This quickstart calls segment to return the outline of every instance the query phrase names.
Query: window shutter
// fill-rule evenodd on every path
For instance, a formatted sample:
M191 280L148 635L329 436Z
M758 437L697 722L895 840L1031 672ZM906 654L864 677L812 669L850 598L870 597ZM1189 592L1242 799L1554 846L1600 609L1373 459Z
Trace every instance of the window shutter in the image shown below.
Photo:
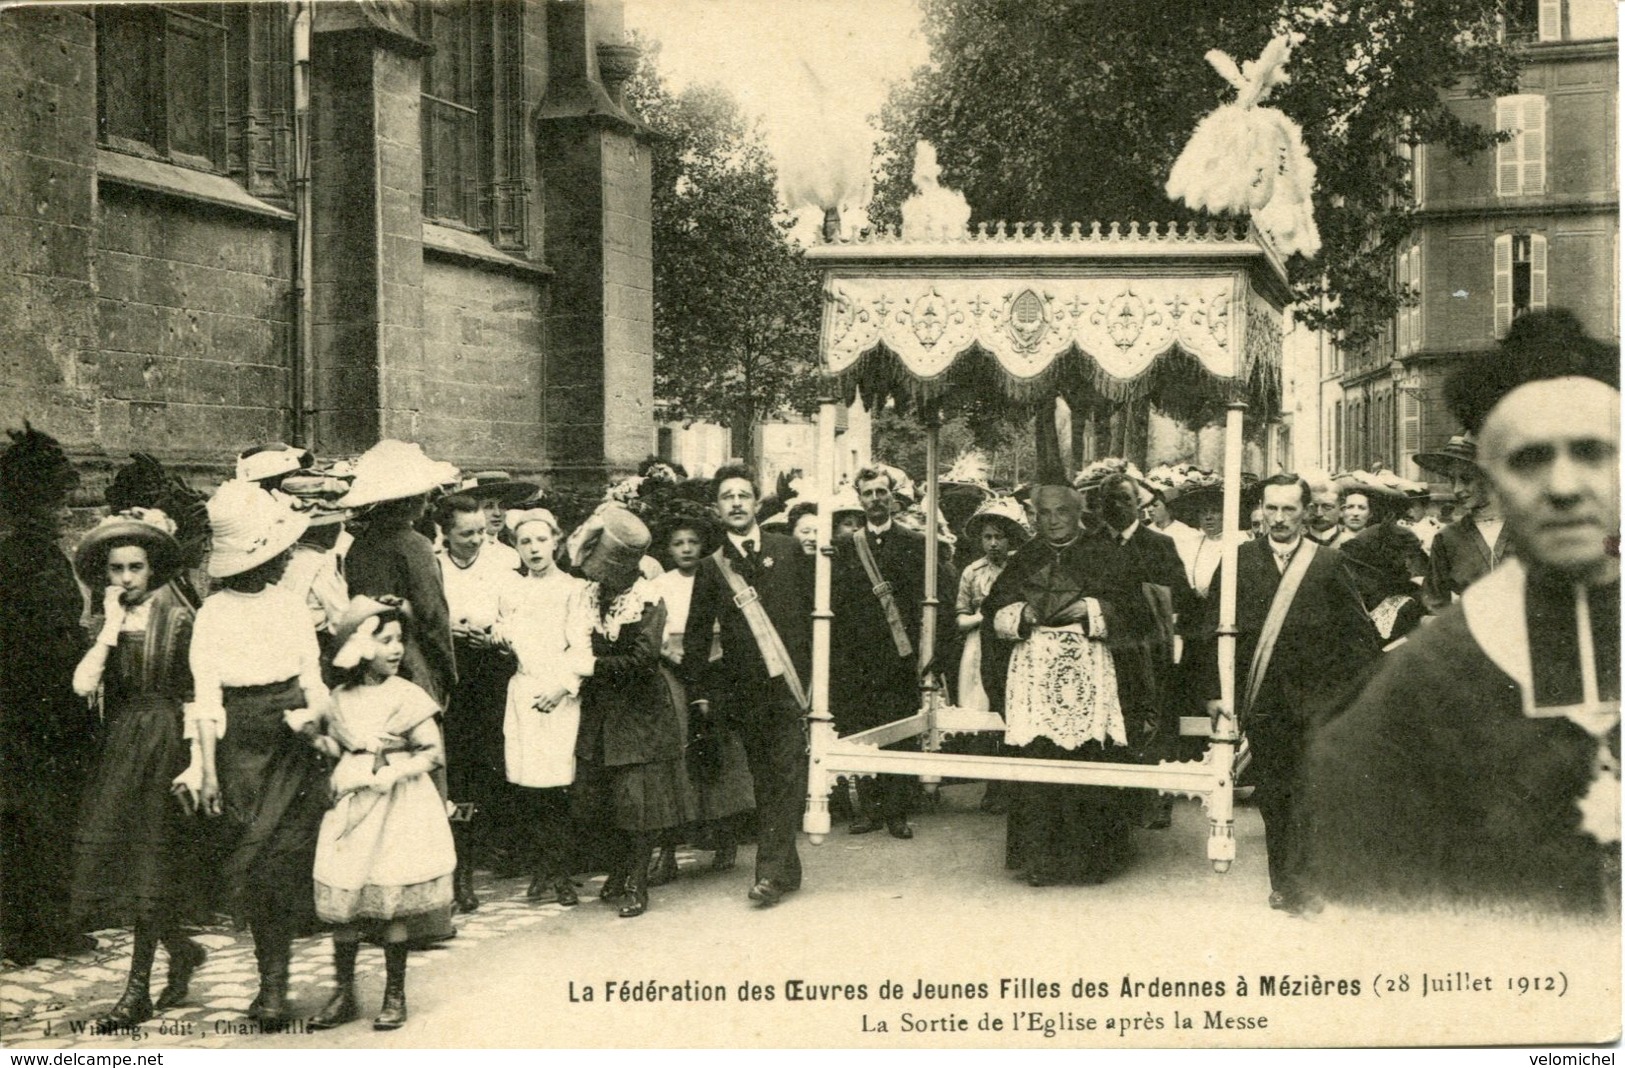
M1504 337L1510 327L1512 316L1512 234L1503 234L1496 238L1494 244L1494 329L1496 338Z
M1538 15L1538 40L1543 41L1562 40L1562 0L1540 0Z
M1421 450L1421 403L1413 387L1399 391L1401 418L1399 449L1399 462L1395 467L1406 471L1407 477L1416 478L1418 474L1412 456Z
M1522 98L1518 121L1519 131L1516 142L1520 148L1521 177L1518 190L1524 195L1537 195L1544 192L1546 131L1546 98L1542 96L1527 96Z
M1410 307L1401 305L1397 313L1397 350L1402 355L1408 353L1411 347L1410 318ZM1410 275L1410 261L1414 250L1408 248L1400 254L1398 262L1397 279L1401 293L1408 291Z
M1531 234L1530 239L1530 311L1543 310L1547 305L1547 240L1543 234Z
M1512 140L1497 144L1496 170L1497 194L1501 196L1515 196L1520 192L1519 185L1522 173L1520 155L1520 143L1515 134ZM1517 97L1507 97L1496 100L1496 132L1513 131L1517 129L1519 108Z
M1419 243L1411 249L1409 284L1417 303L1406 310L1410 321L1411 352L1419 351L1424 347L1423 326L1423 288L1422 245Z

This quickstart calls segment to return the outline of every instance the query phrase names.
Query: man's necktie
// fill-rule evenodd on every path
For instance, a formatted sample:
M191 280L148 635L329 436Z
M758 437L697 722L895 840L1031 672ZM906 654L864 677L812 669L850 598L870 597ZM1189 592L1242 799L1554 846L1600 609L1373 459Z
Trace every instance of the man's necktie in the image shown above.
M746 559L754 563L756 551L756 544L754 538L747 538L742 543L743 552Z

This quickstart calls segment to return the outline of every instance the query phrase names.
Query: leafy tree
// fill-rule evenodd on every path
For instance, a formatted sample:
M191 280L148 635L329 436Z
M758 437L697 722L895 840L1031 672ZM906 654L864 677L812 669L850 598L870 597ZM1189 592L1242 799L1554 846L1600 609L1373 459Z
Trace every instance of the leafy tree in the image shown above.
M922 138L936 144L945 184L964 191L978 220L1162 220L1191 218L1193 213L1168 201L1162 185L1197 121L1233 92L1202 58L1209 48L1223 49L1239 61L1254 58L1278 32L1301 34L1289 67L1291 83L1276 90L1270 102L1300 123L1318 171L1316 213L1324 248L1312 262L1297 256L1288 264L1304 321L1341 332L1349 345L1370 339L1407 299L1392 280L1392 257L1411 229L1412 189L1401 143L1424 142L1464 156L1494 145L1495 133L1462 121L1441 99L1441 90L1463 82L1488 97L1513 92L1517 74L1516 50L1498 41L1498 19L1519 6L1502 0L1279 0L1274 4L1251 0L921 0L933 62L897 87L881 114L883 167L872 217L894 225L910 188L914 143Z
M656 134L652 155L655 389L676 417L709 420L730 427L733 453L754 461L754 425L786 411L808 412L815 406L818 392L817 345L821 307L820 278L786 236L789 225L777 197L775 170L760 132L723 88L711 85L691 86L676 94L664 84L657 68L657 47L643 40L643 60L625 90L627 101Z

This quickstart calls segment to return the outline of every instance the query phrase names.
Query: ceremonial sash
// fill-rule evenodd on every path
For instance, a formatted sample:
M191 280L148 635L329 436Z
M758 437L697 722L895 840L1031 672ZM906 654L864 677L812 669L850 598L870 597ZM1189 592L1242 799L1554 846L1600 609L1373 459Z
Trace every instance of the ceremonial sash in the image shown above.
M1244 702L1241 707L1241 713L1244 717L1250 710L1262 686L1274 648L1289 610L1310 564L1319 547L1318 543L1305 538L1282 575L1264 622L1250 665Z
M913 647L908 637L903 619L896 603L891 584L881 576L864 532L858 531L851 536L862 566L885 615L898 656L905 658L912 655Z
M733 597L733 602L741 611L771 678L783 678L798 706L805 711L810 707L808 697L781 637L760 601L757 591L739 575L725 555L723 549L719 549L712 555Z

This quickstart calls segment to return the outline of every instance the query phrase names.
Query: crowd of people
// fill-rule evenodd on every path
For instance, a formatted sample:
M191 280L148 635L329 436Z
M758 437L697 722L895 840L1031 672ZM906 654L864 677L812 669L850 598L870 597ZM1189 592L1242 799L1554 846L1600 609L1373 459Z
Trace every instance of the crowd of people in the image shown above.
M1522 320L1492 366L1457 390L1465 433L1415 462L1453 487L1454 522L1437 523L1420 488L1381 471L1312 479L1278 473L1247 488L1252 530L1224 530L1220 480L1209 471L1097 461L1074 477L1001 493L979 485L939 524L935 604L926 597L925 515L911 481L894 467L864 467L834 499L818 502L785 481L766 500L752 470L733 462L702 479L655 460L599 497L549 491L501 472L462 473L410 443L385 440L355 459L325 461L279 442L244 450L232 478L205 497L144 454L119 471L105 494L109 514L63 555L62 508L79 477L54 439L25 427L0 457L0 638L3 642L4 955L17 962L91 949L89 931L129 925L136 935L126 991L100 1022L127 1028L183 1001L207 952L184 931L200 917L225 910L252 932L260 978L250 1016L285 1021L291 939L331 931L335 992L307 1023L325 1029L359 1018L353 975L361 942L382 946L387 978L377 1029L402 1026L408 951L454 934L453 912L478 909L474 869L530 876L528 898L576 906L581 873L606 873L599 897L628 919L644 913L685 843L711 852L710 871L732 870L742 840L757 844L748 899L769 907L800 888L816 554L830 554L834 725L845 736L909 716L925 687L1005 719L997 751L1040 759L1140 763L1200 757L1204 740L1180 736L1182 716L1235 713L1265 829L1272 906L1297 914L1347 894L1518 897L1592 908L1618 873L1618 393L1595 346L1557 314ZM989 784L987 807L1008 812L1006 863L1031 885L1101 882L1131 861L1136 833L1170 826L1170 801L1111 787ZM856 833L912 839L918 781L884 774L841 784L832 803ZM1218 602L1227 541L1237 570L1235 708L1219 703ZM149 988L158 945L167 949L167 981L154 1002ZM820 549L818 509L829 510L834 542Z

